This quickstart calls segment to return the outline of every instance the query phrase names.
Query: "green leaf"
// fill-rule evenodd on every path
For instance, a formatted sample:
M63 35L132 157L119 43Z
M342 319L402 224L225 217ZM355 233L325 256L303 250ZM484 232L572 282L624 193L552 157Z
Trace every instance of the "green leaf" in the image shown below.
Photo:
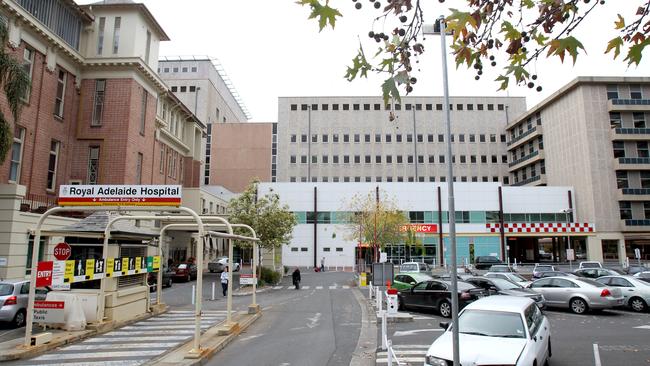
M612 50L614 50L614 60L618 57L620 53L620 49L623 44L623 41L621 37L617 37L609 41L606 49L604 53L606 54L610 52Z
M312 12L308 18L310 19L318 18L319 28L319 32L323 30L326 27L327 23L334 29L336 21L336 17L342 17L342 15L337 9L333 8L328 5L328 1L326 1L324 6L317 0L300 0L295 3L302 5L308 5L312 8Z
M646 46L650 45L650 37L644 41L640 43L634 45L630 47L626 58L625 59L628 63L630 65L634 63L638 66L642 58L642 52Z
M501 26L501 31L504 35L504 39L509 40L516 40L521 38L521 34L511 23L507 21L503 21L503 22Z
M506 90L508 87L509 81L509 77L503 75L499 75L495 81L499 82L499 81L501 82L500 86L498 90Z
M401 98L399 92L397 88L396 82L394 77L389 77L391 78L386 79L382 85L382 92L383 96L384 104L388 104L390 99L394 99L401 103Z
M554 40L550 42L549 50L547 55L555 55L559 56L562 62L564 61L565 52L568 52L572 57L574 66L576 61L578 53L578 49L582 49L584 52L584 47L577 39L572 36L568 37Z
M475 30L479 29L478 28L478 23L476 19L468 12L463 12L452 8L449 10L453 13L447 17L446 28L446 32L452 32L454 39L458 39L461 34L467 33L467 29L468 25Z
M353 58L352 63L353 61L353 66L347 68L347 71L344 77L349 81L353 81L357 76L360 72L360 77L364 77L367 78L368 71L372 69L372 65L368 63L363 52L361 46L357 55Z

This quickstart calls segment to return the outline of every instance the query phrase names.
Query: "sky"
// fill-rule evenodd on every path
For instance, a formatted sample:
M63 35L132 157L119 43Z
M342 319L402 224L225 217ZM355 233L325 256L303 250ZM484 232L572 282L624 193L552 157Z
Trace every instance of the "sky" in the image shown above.
M277 109L278 97L301 96L380 96L382 78L377 76L349 82L342 77L355 54L361 39L367 54L374 54L377 46L367 35L373 27L372 19L378 14L367 0L358 0L362 5L362 10L356 10L352 0L330 0L331 6L339 8L344 15L338 21L334 30L327 28L319 33L316 21L307 19L311 9L296 4L294 0L136 0L144 3L165 31L171 40L161 44L160 56L208 55L219 60L252 116L252 122L275 122L278 118ZM639 66L628 66L621 56L613 62L611 54L603 55L607 40L616 36L613 25L617 13L631 16L639 4L646 1L635 0L617 1L610 0L605 7L598 7L581 25L575 35L585 46L588 55L581 55L574 67L569 59L563 64L556 58L551 59L541 58L531 67L531 71L539 75L538 81L543 90L538 92L525 86L512 87L507 91L497 91L496 72L487 70L480 81L475 81L473 69L455 68L452 57L448 55L450 96L525 96L529 109L578 76L650 76L650 51ZM426 53L419 58L419 71L413 75L419 79L411 96L441 96L443 92L440 37L430 37L423 41ZM422 0L425 20L433 23L438 16L449 14L449 8L461 8L467 0L448 0L441 4L436 0ZM393 26L379 22L374 24L374 31L389 31ZM89 4L97 0L76 0L80 4ZM497 58L498 65L506 64Z

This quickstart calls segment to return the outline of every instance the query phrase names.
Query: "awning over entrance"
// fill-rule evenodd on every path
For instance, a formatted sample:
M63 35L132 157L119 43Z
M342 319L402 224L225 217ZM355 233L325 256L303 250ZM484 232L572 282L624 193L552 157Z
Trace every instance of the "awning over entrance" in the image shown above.
M42 231L42 235L47 236L59 235L60 236L69 236L86 237L103 238L105 229L111 219L120 216L118 213L107 211L97 211L78 222L68 225L56 230ZM148 240L159 235L156 231L136 226L129 221L119 221L113 224L111 234L111 238L116 239L122 239L127 238L131 240L138 240L136 239Z
M594 224L588 223L569 223L554 222L550 223L504 223L504 232L509 233L591 233L595 232ZM495 233L500 231L501 223L487 223L486 227L490 232Z

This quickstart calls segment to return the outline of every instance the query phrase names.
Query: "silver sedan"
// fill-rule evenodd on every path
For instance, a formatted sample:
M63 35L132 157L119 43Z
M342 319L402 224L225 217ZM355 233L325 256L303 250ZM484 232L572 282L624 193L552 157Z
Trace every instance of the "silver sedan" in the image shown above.
M550 277L548 278L543 278L533 282L529 287L533 290L543 295L546 300L547 307L568 308L575 313L582 314L586 312L590 309L606 309L625 304L621 289L616 287L609 287L599 282L585 278L557 277Z
M642 312L648 309L648 304L650 304L650 283L645 282L631 276L605 276L595 280L607 286L620 288L624 297L624 303L633 310L638 312Z

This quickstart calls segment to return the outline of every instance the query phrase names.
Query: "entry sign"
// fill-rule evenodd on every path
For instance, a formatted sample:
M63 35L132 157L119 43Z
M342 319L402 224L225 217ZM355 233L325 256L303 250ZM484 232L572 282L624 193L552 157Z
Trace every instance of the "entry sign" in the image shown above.
M53 261L45 261L43 262L38 262L37 267L36 283L36 287L44 287L52 285L53 271Z
M56 245L53 253L55 258L60 261L66 260L70 257L71 253L71 246L64 242L61 242Z
M250 285L257 284L257 278L252 275L254 274L241 274L240 277L240 285Z
M33 322L42 323L64 323L65 301L40 301L38 300L34 302Z
M566 253L567 260L571 261L575 260L575 256L574 249L568 249L567 248Z
M171 206L176 207L180 206L182 190L180 185L60 185L58 205L61 206Z

